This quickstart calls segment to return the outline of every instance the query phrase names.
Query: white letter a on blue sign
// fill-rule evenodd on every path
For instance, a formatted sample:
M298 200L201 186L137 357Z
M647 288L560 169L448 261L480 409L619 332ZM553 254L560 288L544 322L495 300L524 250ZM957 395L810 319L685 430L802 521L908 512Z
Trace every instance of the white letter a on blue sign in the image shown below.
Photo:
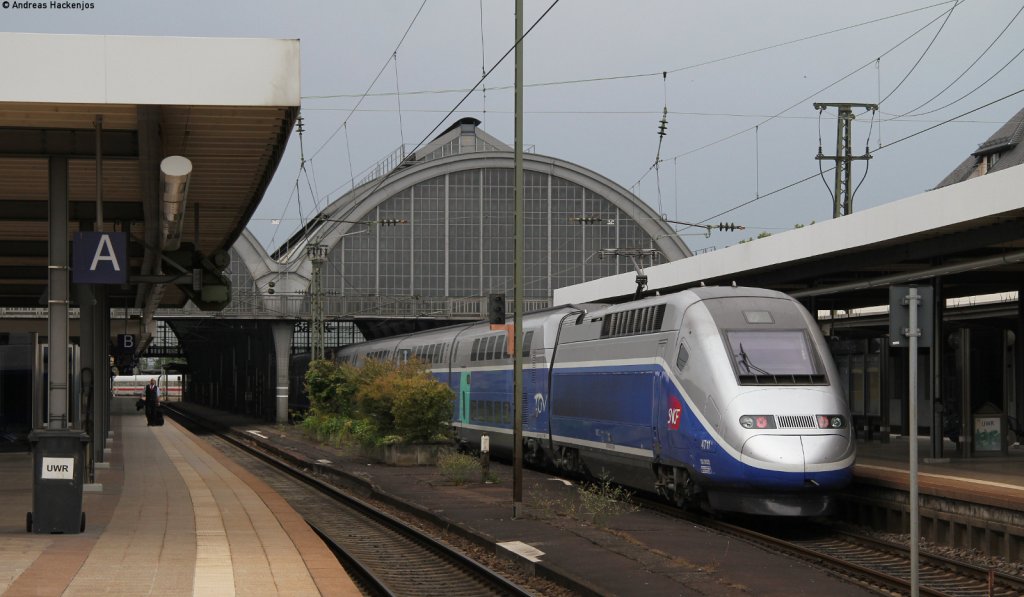
M121 271L110 237L104 233L100 238L100 242L98 243L96 252L89 267L90 271L96 271L97 266L100 261L109 261L113 267L114 271Z

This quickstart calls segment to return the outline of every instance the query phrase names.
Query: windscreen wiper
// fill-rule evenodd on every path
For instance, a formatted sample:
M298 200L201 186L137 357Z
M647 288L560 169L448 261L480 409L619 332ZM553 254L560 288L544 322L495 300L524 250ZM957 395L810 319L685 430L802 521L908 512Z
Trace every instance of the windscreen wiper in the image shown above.
M765 370L754 365L750 362L748 354L744 350L742 343L739 343L739 351L738 355L740 359L740 364L747 369L747 372L767 376L773 376Z

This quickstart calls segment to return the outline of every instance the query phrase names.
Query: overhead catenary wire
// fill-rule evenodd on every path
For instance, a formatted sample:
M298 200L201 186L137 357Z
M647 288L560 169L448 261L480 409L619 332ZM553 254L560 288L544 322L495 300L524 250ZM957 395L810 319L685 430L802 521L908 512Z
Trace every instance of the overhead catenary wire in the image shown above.
M1024 10L1024 3L1021 8L1016 12L1006 25L973 62L969 65L955 78L941 90L930 98L914 108L908 110L897 116L897 118L911 116L926 115L942 109L940 108L918 114L914 114L919 110L939 97L959 81L971 70L975 67L978 63L992 48L1003 36ZM980 86L971 91L971 93L977 90ZM942 107L947 107L952 104L948 104ZM1000 69L997 73L1002 71L1004 69ZM959 99L962 99L967 96L963 96Z
M422 11L427 1L423 1L394 49L380 69L366 90L359 98L356 105L334 132L321 145L310 158L311 160L315 158L347 124L348 120L373 88L389 64L397 54L398 51L405 40Z
M548 7L523 34L483 75L463 96L413 148L409 155L413 154L431 138L437 130L447 122L449 118L470 96L486 79L516 48L550 12L561 0L553 0ZM395 170L390 170L380 177L371 188L358 199L356 204L363 198L370 196L388 180ZM356 187L353 180L353 189Z
M957 121L962 117L984 109L1018 95L1024 93L1024 88L1022 88L963 113L895 140L889 143L880 146L875 149L876 152L883 150L950 123ZM756 198L742 203L698 221L698 223L703 224L749 205L757 201L777 194L815 178L818 174L816 173L795 181ZM834 167L825 170L826 173L832 171L836 168Z
M402 119L401 96L399 89L399 83L398 62L397 51L393 56L393 60L395 75L395 81L396 95L399 129L400 137L403 148L405 144L404 137L404 129Z
M480 30L481 56L481 75L483 78L486 74L486 61L485 42L484 27L483 4L483 0L479 0ZM481 84L482 98L482 113L481 118L482 124L486 129L487 103L487 89L486 84Z
M416 13L413 17L395 48L376 76L342 122L342 123L314 153L307 162L303 154L300 158L300 168L297 174L293 192L285 206L285 213L290 205L292 196L298 198L299 179L305 172L308 180L309 176L305 169L306 162L312 167L312 163L315 158L344 127L346 134L346 150L348 154L350 177L354 183L354 176L352 172L351 155L348 144L347 132L347 125L348 121L374 86L405 40L422 11L427 0L423 0ZM303 229L306 225L302 214L301 201L297 201ZM271 238L271 245L276 240L277 228ZM318 205L317 194L313 191L314 203ZM300 146L301 144L301 123L300 119Z
M967 93L962 95L955 100L937 108L917 114L903 115L904 116L912 117L931 114L942 110L960 102L977 91L982 87L991 81L1021 56L1024 51L1023 47L999 69L984 81ZM891 121L902 116L895 116L887 121Z
M803 105L808 101L849 78L875 63L881 58L891 53L908 42L941 18L944 15L939 15L928 22L875 58L820 89L804 97L753 126L748 127L695 148L680 153L673 157L678 158L688 156L737 137L769 122L781 116L796 107ZM650 172L654 168L649 168L633 185L638 185ZM964 0L955 0L959 2Z
M884 97L877 103L880 106L887 100L908 80L911 75L917 68L928 53L945 27L953 13L963 0L956 0L953 6L946 12L944 20L927 46L906 74L894 88Z
M941 2L838 28L730 55L671 69L666 72L673 73L695 69L783 47L893 19L952 3L959 0L947 0ZM525 88L580 84L660 76L664 71L650 72L543 82L524 84ZM380 97L391 93L370 93L368 94L335 94L302 96L303 100L316 100L361 97ZM443 89L406 91L405 95L423 95L463 93L471 90L463 88ZM489 90L511 90L513 86L493 86Z

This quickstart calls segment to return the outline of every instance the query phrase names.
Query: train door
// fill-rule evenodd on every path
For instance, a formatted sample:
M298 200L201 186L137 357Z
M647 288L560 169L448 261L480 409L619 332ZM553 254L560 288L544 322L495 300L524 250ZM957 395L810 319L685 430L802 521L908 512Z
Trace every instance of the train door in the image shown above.
M471 384L471 373L467 370L459 372L459 392L457 420L462 423L467 423L470 419L470 406L471 394L470 390Z
M661 355L670 370L661 373L656 381L655 414L655 424L656 434L655 441L656 458L659 450L674 460L678 460L687 452L687 431L684 424L685 412L685 402L677 384L673 383L673 378L680 379L685 375L691 348L681 333L677 341L663 346Z

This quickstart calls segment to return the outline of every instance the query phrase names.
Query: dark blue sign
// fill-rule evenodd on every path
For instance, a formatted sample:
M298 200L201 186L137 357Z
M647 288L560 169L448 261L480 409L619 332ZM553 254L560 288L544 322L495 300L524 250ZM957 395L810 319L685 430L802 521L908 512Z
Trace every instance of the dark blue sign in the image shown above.
M123 232L78 232L74 235L72 250L73 255L72 282L82 284L123 284L127 282L127 234Z

